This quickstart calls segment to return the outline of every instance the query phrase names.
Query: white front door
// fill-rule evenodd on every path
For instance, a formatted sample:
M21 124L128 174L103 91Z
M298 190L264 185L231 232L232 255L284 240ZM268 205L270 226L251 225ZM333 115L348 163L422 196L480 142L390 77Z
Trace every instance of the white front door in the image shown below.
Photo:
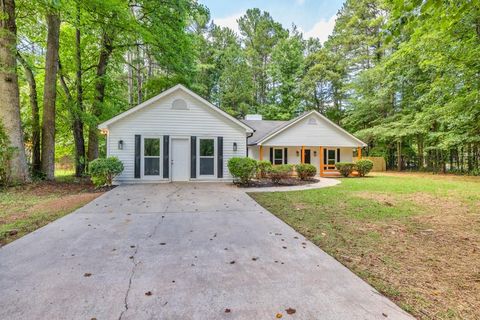
M171 143L172 144L171 149L171 173L172 181L189 181L189 163L190 155L189 144L189 140L187 139L172 138Z

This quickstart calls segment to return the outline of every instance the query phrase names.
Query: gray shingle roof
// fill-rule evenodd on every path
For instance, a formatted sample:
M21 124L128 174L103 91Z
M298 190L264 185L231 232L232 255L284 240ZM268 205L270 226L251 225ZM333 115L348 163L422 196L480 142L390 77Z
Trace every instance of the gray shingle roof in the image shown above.
M253 145L268 135L276 131L292 121L285 121L263 120L240 120L244 123L255 130L252 137L248 138L248 144Z

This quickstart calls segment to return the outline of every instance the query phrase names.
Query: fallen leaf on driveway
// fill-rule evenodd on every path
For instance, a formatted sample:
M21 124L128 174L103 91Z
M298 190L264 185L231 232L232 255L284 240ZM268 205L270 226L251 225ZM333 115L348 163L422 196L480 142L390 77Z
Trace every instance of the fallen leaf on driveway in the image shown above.
M225 313L229 313L232 311L228 308L226 308L225 311Z
M276 318L280 319L281 318L284 316L280 313L277 313L276 316Z
M150 291L148 291L144 294L147 296L151 296L152 294L152 292Z
M290 315L296 313L296 309L290 308L289 308L284 311L288 312L286 313Z
M90 273L84 273L84 277L89 277L93 274Z
M230 264L235 264L235 263L234 259L233 261L230 261Z

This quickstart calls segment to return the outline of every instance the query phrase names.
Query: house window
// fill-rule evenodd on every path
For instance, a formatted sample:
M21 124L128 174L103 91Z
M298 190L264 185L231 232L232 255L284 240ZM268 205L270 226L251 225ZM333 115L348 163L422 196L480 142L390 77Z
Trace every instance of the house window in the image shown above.
M327 164L330 165L335 165L336 161L336 150L334 149L328 149L327 158Z
M144 176L156 176L160 175L160 138L144 138Z
M283 149L274 149L274 155L273 164L276 165L280 165L284 163L284 154Z
M215 139L199 139L199 175L215 175Z

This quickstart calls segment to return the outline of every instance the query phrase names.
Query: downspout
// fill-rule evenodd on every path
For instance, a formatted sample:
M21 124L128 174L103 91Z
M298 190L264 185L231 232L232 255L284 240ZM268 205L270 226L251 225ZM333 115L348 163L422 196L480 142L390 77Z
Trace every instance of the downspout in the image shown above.
M250 156L249 155L248 148L248 138L252 137L255 131L251 133L249 134L251 135L247 135L246 138L246 157Z

